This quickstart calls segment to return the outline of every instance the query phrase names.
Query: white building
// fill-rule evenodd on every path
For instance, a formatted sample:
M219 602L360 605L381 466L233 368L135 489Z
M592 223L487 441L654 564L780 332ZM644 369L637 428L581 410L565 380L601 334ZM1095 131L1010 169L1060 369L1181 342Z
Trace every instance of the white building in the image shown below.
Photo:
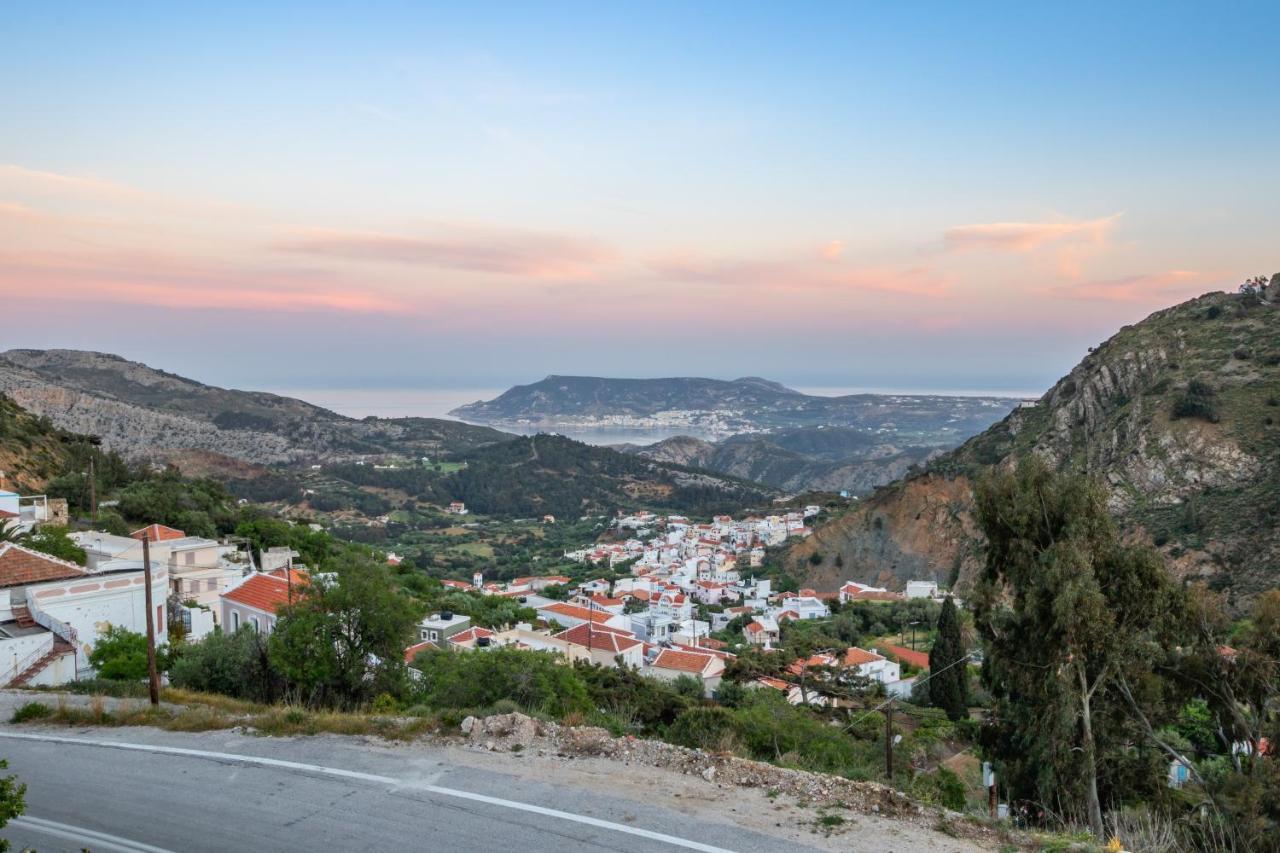
M905 594L907 599L926 598L936 598L940 595L937 583L932 581L912 580L907 582L905 589Z
M144 635L146 631L145 577L141 561L119 560L102 564L95 572L12 543L0 543L0 678L5 686L56 685L93 673L87 658L100 638L113 625ZM153 561L152 584L156 644L167 643L166 594L168 579L166 567Z

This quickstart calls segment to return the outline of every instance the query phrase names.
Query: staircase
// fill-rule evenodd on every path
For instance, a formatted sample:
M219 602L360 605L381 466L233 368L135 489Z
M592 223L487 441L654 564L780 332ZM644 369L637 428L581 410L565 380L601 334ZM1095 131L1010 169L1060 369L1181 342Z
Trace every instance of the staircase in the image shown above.
M15 604L12 609L13 616L19 628L29 628L34 627L38 624L31 615L28 605L22 604Z
M69 653L75 653L75 646L55 636L52 648L45 654L33 662L14 677L6 686L11 688L24 686L41 671L55 660Z

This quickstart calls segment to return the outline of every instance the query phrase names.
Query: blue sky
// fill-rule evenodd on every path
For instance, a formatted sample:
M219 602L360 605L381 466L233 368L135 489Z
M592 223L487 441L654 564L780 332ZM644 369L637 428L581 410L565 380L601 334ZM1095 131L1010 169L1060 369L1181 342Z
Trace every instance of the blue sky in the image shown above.
M1177 300L1280 268L1275 238L1280 222L1280 62L1274 54L1277 7L1260 4L645 4L471 4L123 5L47 3L8 10L0 57L0 293L16 317L10 345L104 348L211 381L243 386L502 385L551 373L765 375L798 384L1025 389L1047 385L1117 327Z

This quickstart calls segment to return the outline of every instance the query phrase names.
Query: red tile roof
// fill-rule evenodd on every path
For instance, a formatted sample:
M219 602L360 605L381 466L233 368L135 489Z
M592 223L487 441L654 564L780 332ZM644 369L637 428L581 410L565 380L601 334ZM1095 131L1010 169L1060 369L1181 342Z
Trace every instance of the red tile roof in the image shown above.
M677 670L701 675L717 658L712 655L664 648L660 650L657 656L650 665L657 668Z
M183 531L173 528L158 524L152 524L130 533L131 537L139 540L146 539L151 542L158 542L184 538L186 535Z
M436 648L435 644L430 642L422 642L413 645L405 649L404 655L405 663L411 665L414 661L418 654L425 650Z
M584 622L588 620L597 623L603 623L614 617L616 614L586 608L561 602L557 602L537 609L542 613L551 613L569 618L579 619Z
M289 603L290 590L289 585L283 577L274 575L258 573L250 576L238 586L224 593L222 597L238 604L273 614ZM295 583L292 592L293 597L296 601L301 592L299 584Z
M858 666L879 661L886 660L882 655L856 647L851 647L846 650L843 660L844 666Z
M494 636L495 632L483 627L476 626L450 636L447 639L449 643L459 645L474 644L477 639L482 638L490 638Z
M20 514L11 512L6 510L0 510L0 518L19 518Z
M24 547L14 543L0 543L0 588L18 586L35 583L76 578L88 574L83 568L77 565Z
M643 643L626 632L601 626L589 626L584 623L554 635L558 639L591 649L606 650L618 655Z
M900 646L888 644L880 644L879 649L887 654L890 658L925 670L929 670L929 657L928 653L913 650Z

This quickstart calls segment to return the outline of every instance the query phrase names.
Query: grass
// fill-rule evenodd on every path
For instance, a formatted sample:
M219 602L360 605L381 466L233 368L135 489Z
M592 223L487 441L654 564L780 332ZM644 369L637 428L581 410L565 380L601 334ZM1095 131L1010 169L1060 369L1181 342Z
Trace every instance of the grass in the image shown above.
M170 731L191 732L223 730L239 726L249 732L269 736L332 734L380 737L387 740L408 741L429 733L440 733L442 726L437 716L396 717L331 711L314 711L297 706L265 706L220 696L170 689L164 692L164 701L178 707L153 707L145 703L123 702L108 712L104 695L93 695L89 707L71 706L60 700L55 707L40 701L29 702L15 710L11 723L38 723L74 726L150 726Z

